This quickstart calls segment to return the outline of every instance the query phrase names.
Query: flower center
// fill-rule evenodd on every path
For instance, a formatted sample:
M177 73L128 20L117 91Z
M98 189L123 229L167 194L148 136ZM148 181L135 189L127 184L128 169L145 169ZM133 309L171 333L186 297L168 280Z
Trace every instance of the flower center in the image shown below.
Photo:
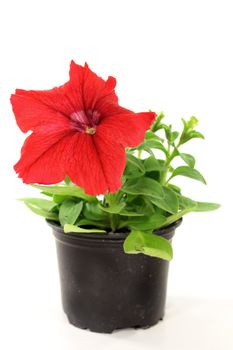
M86 133L91 135L95 134L96 130L96 128L94 127L86 127L85 131Z
M86 111L81 110L81 111L74 112L70 115L71 123L73 128L80 132L84 132L90 135L94 135L96 131L96 128L98 124L100 115L98 111L94 110L95 111L90 110Z

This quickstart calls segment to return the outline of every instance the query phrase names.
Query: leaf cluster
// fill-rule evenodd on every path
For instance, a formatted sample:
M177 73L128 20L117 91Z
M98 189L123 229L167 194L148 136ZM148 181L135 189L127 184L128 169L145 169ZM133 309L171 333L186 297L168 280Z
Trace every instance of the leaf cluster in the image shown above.
M184 176L202 183L206 184L204 177L195 167L196 163L194 156L182 151L183 145L195 138L205 139L203 135L195 129L198 123L197 119L193 117L186 121L182 118L183 126L181 133L171 128L173 126L164 124L164 115L160 112L151 128L146 134L143 143L137 147L126 150L127 162L122 178L122 186L118 192L96 197L87 195L82 189L75 185L67 178L60 184L53 186L32 185L47 197L41 198L27 198L21 199L33 212L47 219L60 223L66 233L72 232L83 233L103 233L124 230L129 232L124 242L124 252L131 254L142 253L151 256L168 260L172 259L172 248L169 241L155 234L155 230L172 224L188 213L214 210L218 208L220 204L196 201L183 195L181 188L173 183L173 179L179 176ZM179 157L183 165L174 168L173 160Z

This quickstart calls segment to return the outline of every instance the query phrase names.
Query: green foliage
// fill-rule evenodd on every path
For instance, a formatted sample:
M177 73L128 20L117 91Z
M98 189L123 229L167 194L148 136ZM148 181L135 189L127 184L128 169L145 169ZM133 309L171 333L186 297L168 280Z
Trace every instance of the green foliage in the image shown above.
M74 233L106 233L106 231L105 230L93 229L85 229L78 226L77 225L65 224L64 227L64 232L67 233L73 232Z
M178 167L173 171L171 177L170 175L170 179L171 179L176 176L185 176L199 181L205 184L206 184L206 182L204 178L199 171L190 167L186 166L181 166L179 167Z
M66 224L75 224L81 212L83 207L83 201L77 202L75 200L69 199L65 199L61 204L59 212L59 219L62 226L63 226Z
M155 198L151 199L151 202L156 206L162 209L166 212L175 214L178 210L178 201L176 193L172 190L167 187L163 186L164 196L163 198Z
M122 188L121 191L125 193L136 195L143 195L152 197L157 198L163 198L164 196L164 192L162 186L156 181L152 179L147 177L127 181Z
M20 201L23 201L28 208L33 212L38 215L50 220L59 221L58 214L55 209L57 205L56 203L50 200L43 199L39 198L22 198L24 199L20 199Z
M198 125L198 119L193 116L187 121L186 122L183 118L182 120L183 124L183 131L180 138L179 143L179 145L183 144L190 140L194 138L199 138L204 139L204 136L199 132L193 129Z
M144 160L144 167L146 172L157 171L162 171L166 170L165 161L160 159L156 159L154 156L154 155L149 157Z
M62 195L68 197L70 196L79 198L83 199L88 202L97 202L97 201L96 197L85 194L84 190L81 188L72 184L73 185L63 185L63 184L59 186L49 186L31 185L35 188L36 188L49 195Z
M124 172L124 176L127 178L133 178L143 176L145 173L145 168L142 160L136 157L129 153L127 153L127 160L126 167Z
M144 216L143 220L139 217L129 218L127 224L127 225L133 229L138 230L143 230L147 231L148 230L152 230L160 227L166 223L166 217L162 215L157 212L149 216Z
M192 155L185 153L179 153L179 154L182 159L190 168L194 168L195 164L195 159Z
M124 251L129 254L135 254L142 253L154 257L160 258L166 260L171 260L173 255L171 246L168 240L164 239L164 238L154 234L151 232L147 232L136 230L132 230L124 242Z
M143 253L150 256L168 260L172 259L172 249L169 241L155 234L154 230L170 225L188 213L195 212L211 211L219 208L219 204L195 201L183 195L182 190L176 184L172 183L179 176L184 176L206 184L204 177L195 167L196 162L194 156L179 150L184 144L195 138L204 139L203 135L195 129L198 123L194 116L187 120L182 119L183 125L181 132L172 129L172 125L165 125L164 120L164 114L160 113L146 135L142 144L135 148L127 149L127 162L122 179L123 185L117 193L108 193L103 196L94 197L86 194L83 189L73 184L67 176L62 184L51 186L32 185L48 198L27 198L21 199L33 212L47 219L59 222L64 229L64 233L105 233L111 231L125 230L129 232L124 242L124 252L131 254ZM174 167L173 159L180 159L182 165Z
M196 212L212 211L217 209L221 206L220 205L216 203L200 202L196 202L196 207L192 210Z
M144 150L148 152L149 154L153 154L151 149L156 149L161 151L166 155L167 155L167 151L166 149L161 142L156 139L145 139L143 143L137 147L137 150Z

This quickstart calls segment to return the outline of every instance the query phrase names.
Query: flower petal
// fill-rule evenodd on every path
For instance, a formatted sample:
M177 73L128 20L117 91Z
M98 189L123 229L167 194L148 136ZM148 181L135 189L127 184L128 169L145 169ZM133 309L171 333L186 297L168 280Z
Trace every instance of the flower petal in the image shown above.
M106 98L105 98L97 101L95 109L100 113L100 120L107 118L110 116L115 116L121 114L135 114L132 111L118 105L118 103L116 103Z
M11 101L17 124L24 133L30 130L34 130L38 127L45 125L53 125L57 122L57 127L67 124L69 120L66 116L51 108L44 104L40 101L30 97L30 92L27 96L27 91L23 92L20 90L16 90L17 94L11 96Z
M112 135L111 129L109 132L97 128L97 132L94 136L94 140L95 144L103 170L105 178L107 183L107 187L104 193L107 192L117 192L122 185L121 178L123 174L125 168L126 162L126 155L124 147L120 144L116 142L115 135Z
M83 98L84 104L84 108L86 111L91 110L93 111L98 109L99 104L108 103L118 105L118 99L115 93L114 89L116 85L116 79L113 77L108 77L107 81L103 80L101 77L97 76L94 72L90 70L89 66L86 63L83 67L77 64L73 61L71 61L70 70L70 82L73 88L78 90L78 92Z
M115 140L120 143L125 147L134 147L138 145L143 141L145 136L145 132L149 129L151 124L157 115L153 112L143 112L145 113L140 113L122 114L105 118L101 122L97 129L101 129L102 133L111 133Z
M53 130L49 130L46 126L46 132L41 129L31 134L25 141L21 151L21 158L14 167L15 171L18 173L19 177L23 179L23 182L28 184L33 183L50 184L62 181L66 175L65 158L64 150L68 141L74 132L67 128L62 128Z
M70 81L63 85L49 90L27 90L18 89L11 97L11 101L16 119L18 125L23 132L27 132L29 130L33 130L38 126L42 124L48 123L52 120L56 120L68 118L75 112L80 111L96 110L100 112L101 118L110 114L112 115L128 111L118 106L118 99L114 90L116 83L116 79L110 76L106 82L90 70L87 64L83 67L72 62L70 68Z
M109 135L104 135L101 131L96 135L92 136L84 133L80 133L71 131L64 130L49 134L34 133L27 138L22 149L21 159L15 166L15 170L23 180L23 182L29 184L33 183L46 184L48 185L60 182L68 175L73 183L84 188L86 193L92 195L103 194L107 192L116 192L121 186L121 176L125 166L126 158L123 146L112 141Z
M75 136L70 144L70 152L72 161L68 162L67 174L74 183L84 188L84 189L87 194L94 195L103 194L107 192L116 192L121 186L121 176L125 167L126 159L125 152L123 146L116 143L109 139L108 135L103 135L101 131L93 136L85 134L80 134Z

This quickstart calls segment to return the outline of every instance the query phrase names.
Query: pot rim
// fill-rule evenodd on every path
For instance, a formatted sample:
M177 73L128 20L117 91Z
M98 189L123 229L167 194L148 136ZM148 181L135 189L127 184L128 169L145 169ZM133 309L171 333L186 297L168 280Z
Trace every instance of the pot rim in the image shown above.
M79 233L71 232L67 234L64 231L62 227L58 222L47 219L46 220L47 224L52 228L54 233L55 233L55 236L58 236L69 239L69 238L78 240L83 239L92 240L111 241L124 241L130 231L129 230L121 232L112 232L112 231L105 233ZM169 225L158 229L156 229L152 232L157 235L165 237L163 238L171 239L173 236L176 228L182 224L183 218L181 218Z

